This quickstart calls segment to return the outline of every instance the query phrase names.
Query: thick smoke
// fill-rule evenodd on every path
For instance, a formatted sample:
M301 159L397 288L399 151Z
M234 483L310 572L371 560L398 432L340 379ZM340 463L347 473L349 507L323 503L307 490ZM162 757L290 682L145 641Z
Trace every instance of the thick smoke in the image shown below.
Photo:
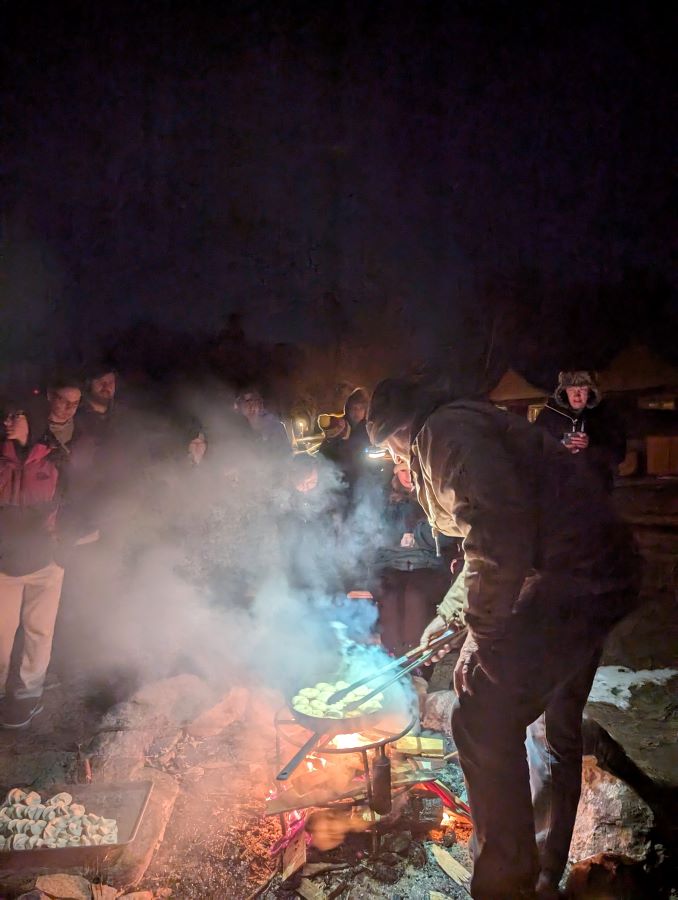
M100 541L74 550L67 571L58 641L60 655L76 665L83 678L95 682L123 674L143 682L185 671L194 672L221 691L239 682L289 690L330 678L341 666L342 647L338 632L347 640L369 645L369 652L352 655L351 676L382 665L389 659L374 642L377 612L371 600L346 600L346 590L366 587L370 554L385 541L381 485L370 477L352 500L339 472L324 460L318 466L318 484L312 491L299 491L296 486L317 464L292 460L287 448L275 450L254 445L222 396L218 402L196 404L195 398L184 399L171 425L169 416L120 410L118 433L108 460L101 468L92 518L100 527ZM199 430L206 434L208 450L198 466L190 461L187 445Z

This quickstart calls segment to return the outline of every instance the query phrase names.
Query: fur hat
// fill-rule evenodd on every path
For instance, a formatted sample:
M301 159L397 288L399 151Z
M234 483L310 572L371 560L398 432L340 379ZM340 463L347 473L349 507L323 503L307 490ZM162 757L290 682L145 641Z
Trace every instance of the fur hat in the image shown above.
M588 399L586 404L588 408L592 408L599 404L602 399L597 377L595 372L589 371L580 370L576 371L560 371L558 378L558 384L554 393L554 397L556 401L562 408L569 408L569 403L566 391L566 387L588 387L589 391Z

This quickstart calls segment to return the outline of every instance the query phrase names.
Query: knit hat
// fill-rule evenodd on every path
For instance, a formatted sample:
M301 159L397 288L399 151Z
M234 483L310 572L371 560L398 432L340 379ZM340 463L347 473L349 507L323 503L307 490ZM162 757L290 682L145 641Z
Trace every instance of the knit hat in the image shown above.
M589 387L589 394L586 406L592 408L599 404L602 399L597 377L595 372L582 370L576 371L560 371L558 378L558 384L554 393L554 397L556 401L562 408L569 408L569 403L566 391L567 387Z
M419 398L420 392L418 384L402 379L390 378L384 380L377 385L371 399L367 416L367 432L371 442L376 445L383 443L390 436L413 420L419 409Z

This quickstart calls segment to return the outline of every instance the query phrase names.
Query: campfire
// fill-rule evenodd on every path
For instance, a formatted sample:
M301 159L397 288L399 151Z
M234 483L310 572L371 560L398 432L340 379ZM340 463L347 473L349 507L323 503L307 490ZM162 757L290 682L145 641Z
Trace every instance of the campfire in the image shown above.
M275 713L277 768L291 751L295 756L280 770L266 801L267 815L279 818L282 836L271 849L271 855L280 858L283 881L308 864L308 856L331 853L351 859L359 847L361 859L371 859L371 871L384 882L401 875L403 856L390 848L397 847L406 854L423 852L417 841L433 835L442 840L448 831L454 844L458 827L468 836L471 826L469 809L437 775L454 756L448 741L441 737L414 737L417 716L409 712L380 709L361 730L318 736L316 727L289 705Z
M102 857L97 876L107 884L133 885L141 880L159 896L200 897L226 895L246 885L245 894L273 900L303 879L327 898L347 879L362 882L380 898L376 885L411 879L413 890L444 889L446 874L432 856L431 837L450 846L469 833L467 811L454 794L461 790L461 776L446 738L416 735L416 698L409 687L366 715L349 717L330 733L307 724L282 696L259 685L233 687L219 702L195 676L178 676L145 688L104 715L97 736L77 756L88 760L88 785L72 783L68 793L89 811L118 819L121 846L20 850L12 866L44 853L45 869L62 877L89 877L78 859L51 860L50 853L95 852ZM136 806L128 813L111 799L108 785L114 778L148 800L148 811L142 815ZM29 874L17 873L16 891L30 882ZM106 796L89 798L86 793L106 789ZM453 851L466 862L463 842ZM185 720L188 706L201 713ZM135 822L144 821L135 838Z

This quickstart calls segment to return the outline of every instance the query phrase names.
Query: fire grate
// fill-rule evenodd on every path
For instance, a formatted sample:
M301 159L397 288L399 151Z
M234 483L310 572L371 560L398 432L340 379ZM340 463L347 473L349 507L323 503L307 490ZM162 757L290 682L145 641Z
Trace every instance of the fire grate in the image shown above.
M412 731L416 723L416 717L402 717L398 720L379 723L362 732L348 735L343 734L325 738L305 759L310 773L318 771L314 764L327 765L325 758L358 756L361 764L355 768L361 774L351 781L346 790L327 793L310 790L300 795L296 787L306 776L302 774L271 796L267 804L269 815L278 815L283 835L290 835L290 812L295 826L300 811L306 809L349 809L357 806L366 807L370 818L369 827L372 832L373 849L377 850L379 839L377 825L380 817L390 815L394 798L416 785L434 780L435 775L418 773L416 778L399 782L397 778L392 782L392 745ZM276 735L276 765L281 766L284 752L302 747L310 733L293 718L288 708L283 708L276 713L274 720Z

